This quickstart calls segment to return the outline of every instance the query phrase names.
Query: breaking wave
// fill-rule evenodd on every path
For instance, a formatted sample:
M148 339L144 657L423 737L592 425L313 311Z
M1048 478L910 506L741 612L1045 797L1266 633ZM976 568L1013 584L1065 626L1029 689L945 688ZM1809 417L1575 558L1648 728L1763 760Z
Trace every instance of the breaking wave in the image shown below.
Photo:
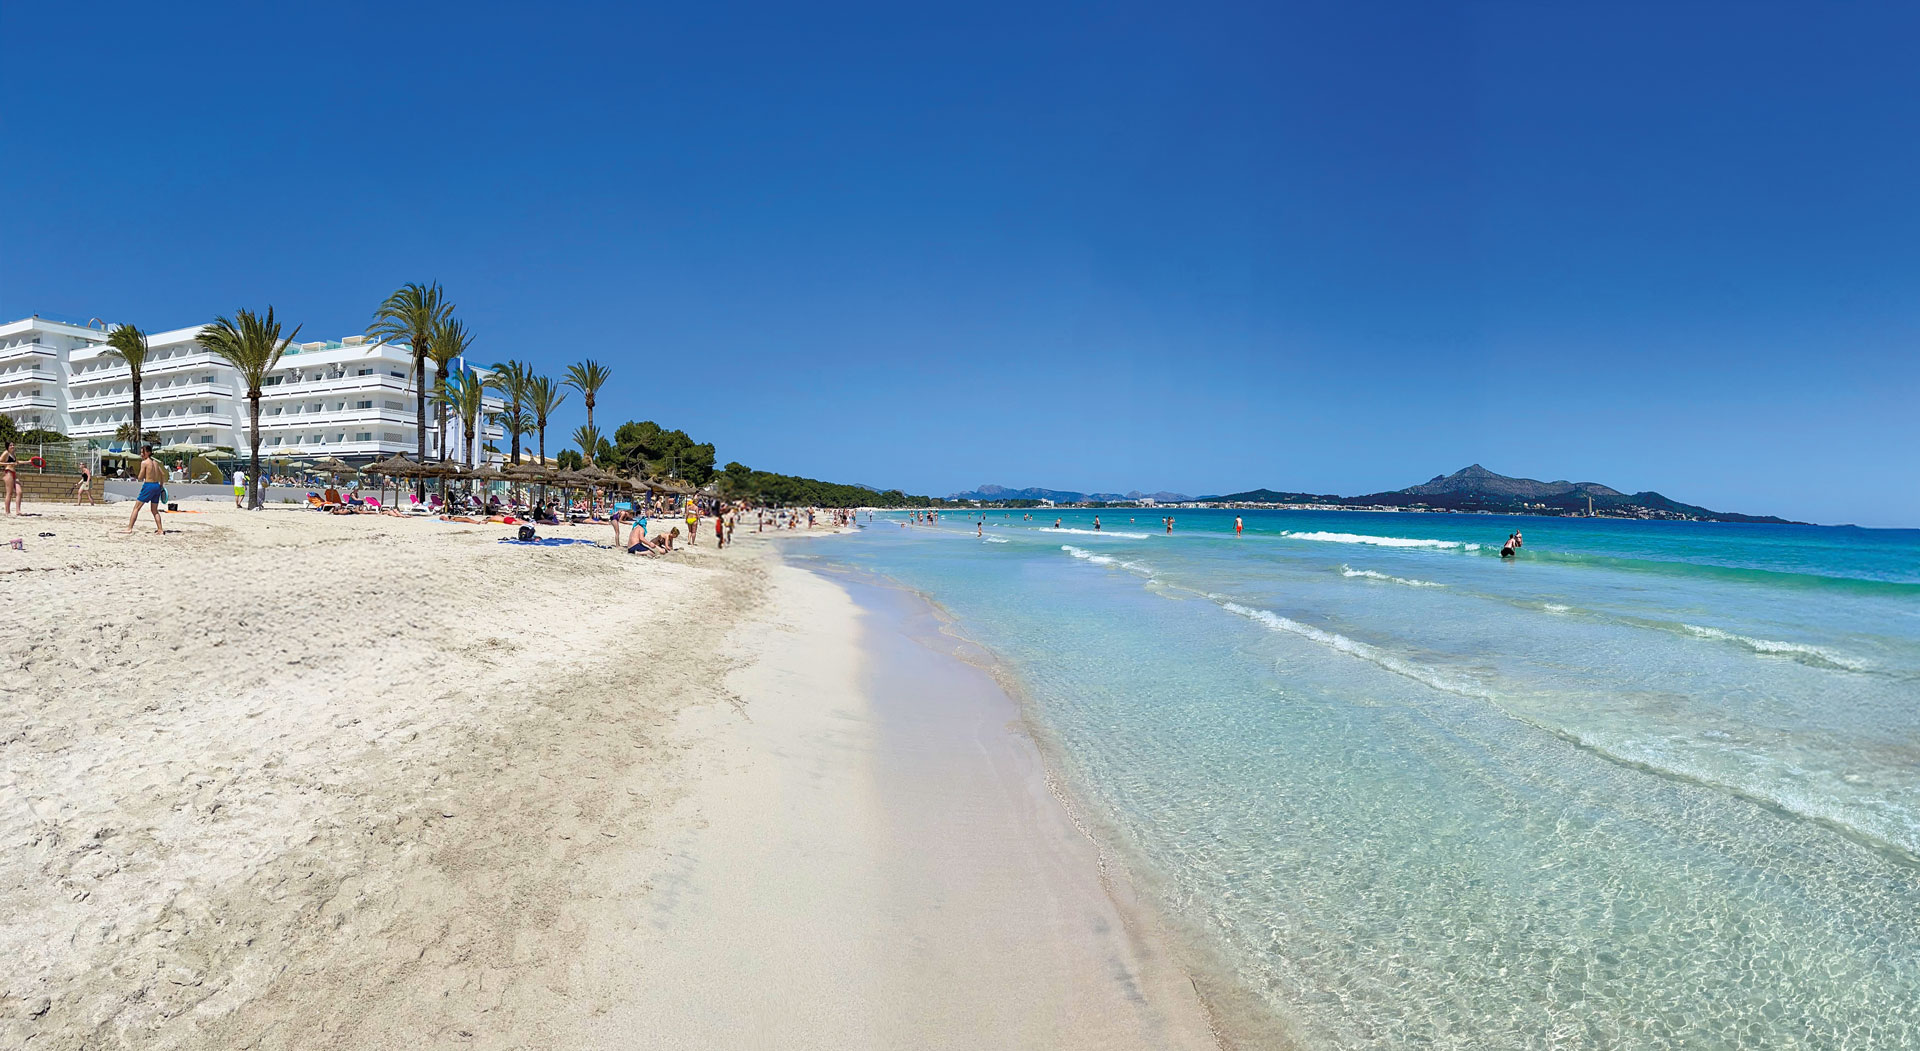
M1280 535L1289 539L1354 544L1361 544L1388 547L1449 549L1475 551L1480 549L1480 544L1433 539L1389 537L1347 533L1283 531Z
M1112 530L1096 530L1067 527L1043 527L1039 530L1043 532L1135 539L1148 539L1152 534L1140 532L1128 532Z

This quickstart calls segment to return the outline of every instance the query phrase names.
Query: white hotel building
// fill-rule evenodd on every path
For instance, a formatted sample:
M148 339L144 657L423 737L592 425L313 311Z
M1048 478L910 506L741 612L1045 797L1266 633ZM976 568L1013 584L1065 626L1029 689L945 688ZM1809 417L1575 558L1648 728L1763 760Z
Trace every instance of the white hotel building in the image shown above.
M339 340L290 345L261 388L261 456L309 458L332 455L357 464L396 453L416 454L415 403L410 350L403 345L368 342L362 335ZM104 346L108 328L99 324L79 325L33 318L0 325L0 410L22 428L49 428L103 447L116 447L115 432L131 419L130 371ZM150 334L142 385L142 428L160 435L160 445L225 446L244 454L249 448L247 392L236 370L196 342L197 326ZM447 442L450 456L465 457L464 435L458 421L449 420ZM503 428L487 423L475 453L484 460L481 446L501 443ZM439 457L432 405L428 405L427 444L429 457ZM488 398L487 413L501 409L500 400ZM454 368L485 372L462 361Z

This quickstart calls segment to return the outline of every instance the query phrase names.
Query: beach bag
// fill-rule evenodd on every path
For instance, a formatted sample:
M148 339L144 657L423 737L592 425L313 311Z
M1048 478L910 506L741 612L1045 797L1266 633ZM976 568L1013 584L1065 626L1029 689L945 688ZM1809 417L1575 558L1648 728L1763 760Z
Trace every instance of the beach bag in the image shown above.
M518 539L522 542L530 542L536 539L536 531L532 526L522 525L517 531Z

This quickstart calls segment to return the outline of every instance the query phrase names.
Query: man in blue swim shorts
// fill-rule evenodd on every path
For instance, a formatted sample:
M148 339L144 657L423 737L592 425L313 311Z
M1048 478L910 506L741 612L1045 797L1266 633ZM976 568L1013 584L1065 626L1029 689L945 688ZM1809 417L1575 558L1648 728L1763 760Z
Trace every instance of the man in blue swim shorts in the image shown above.
M128 535L132 534L140 509L144 506L150 506L156 533L164 534L161 516L161 506L166 496L164 487L165 469L152 457L153 445L147 444L142 446L142 459L136 470L136 476L142 483L126 531Z

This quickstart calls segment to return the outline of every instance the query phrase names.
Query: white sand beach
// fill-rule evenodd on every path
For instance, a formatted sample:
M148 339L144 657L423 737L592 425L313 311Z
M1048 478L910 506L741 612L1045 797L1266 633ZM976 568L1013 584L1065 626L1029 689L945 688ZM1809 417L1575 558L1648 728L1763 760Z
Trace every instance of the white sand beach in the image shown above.
M765 537L651 561L603 548L502 546L508 528L282 510L247 513L211 504L123 538L125 507L53 508L5 524L26 550L0 550L0 960L0 1046L40 1048L750 1048L1202 1048L1220 1046L1192 984L1052 795L1016 711L985 674L912 641L885 599L857 605L846 586L783 562ZM542 530L606 543L609 529Z

